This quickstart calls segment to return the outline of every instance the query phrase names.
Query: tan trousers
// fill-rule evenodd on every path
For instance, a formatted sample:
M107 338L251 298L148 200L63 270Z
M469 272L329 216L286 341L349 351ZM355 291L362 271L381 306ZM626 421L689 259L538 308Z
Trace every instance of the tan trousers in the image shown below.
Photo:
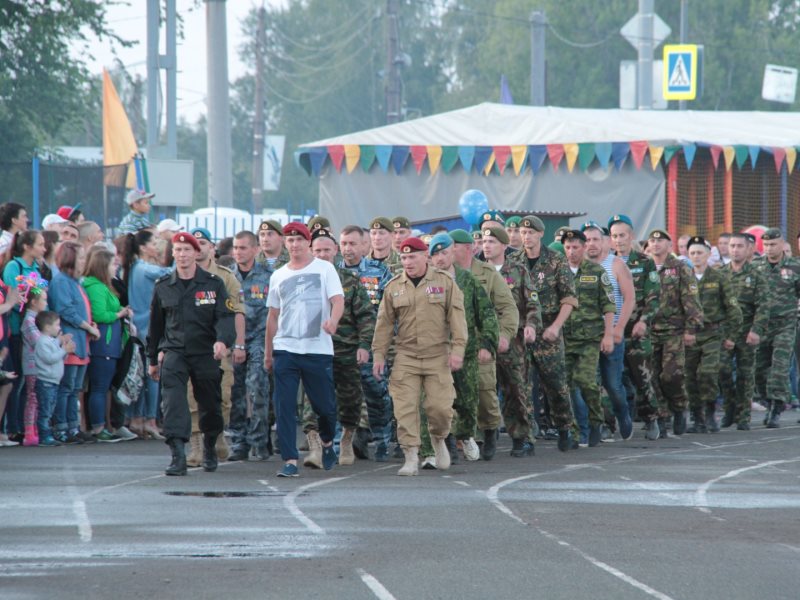
M399 444L404 447L419 447L421 443L420 432L420 411L421 393L424 393L423 408L427 417L430 434L434 437L446 437L450 430L453 413L453 403L455 396L452 374L449 368L447 356L425 359L412 358L399 353L395 359L389 383L389 391L393 400L394 414L397 424L397 436Z
M497 395L496 364L494 360L489 363L479 363L479 400L477 426L479 431L490 429L493 430L499 428L501 420L501 414Z

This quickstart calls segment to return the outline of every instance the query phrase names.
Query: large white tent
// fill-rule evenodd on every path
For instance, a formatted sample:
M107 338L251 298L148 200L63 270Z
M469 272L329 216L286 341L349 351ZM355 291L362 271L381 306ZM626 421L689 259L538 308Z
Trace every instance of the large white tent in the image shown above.
M299 164L320 177L320 213L329 217L336 228L349 223L366 223L373 215L403 215L417 221L458 213L458 199L465 189L476 188L486 192L494 209L587 212L589 218L601 221L613 213L624 212L633 218L638 234L665 224L665 164L679 152L690 167L697 146L723 153L725 162L749 156L754 164L759 151L778 152L793 168L800 139L800 116L795 112L759 112L638 111L517 106L486 103L446 113L305 144L297 152Z

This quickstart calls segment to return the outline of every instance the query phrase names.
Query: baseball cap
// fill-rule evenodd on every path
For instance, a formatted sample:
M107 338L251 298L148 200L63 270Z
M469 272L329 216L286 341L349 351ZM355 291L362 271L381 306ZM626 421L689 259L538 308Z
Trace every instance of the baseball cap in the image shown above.
M175 220L168 218L160 221L156 228L159 233L168 232L178 232L183 230L183 227L178 224Z
M74 213L80 209L82 203L78 203L74 206L64 205L60 206L55 213L60 216L65 220L69 220Z
M42 221L42 229L46 229L50 226L56 224L60 224L68 222L68 219L58 214L52 213L45 216Z
M156 195L153 193L149 193L142 189L133 189L128 192L125 198L126 204L131 205L140 200L153 198Z

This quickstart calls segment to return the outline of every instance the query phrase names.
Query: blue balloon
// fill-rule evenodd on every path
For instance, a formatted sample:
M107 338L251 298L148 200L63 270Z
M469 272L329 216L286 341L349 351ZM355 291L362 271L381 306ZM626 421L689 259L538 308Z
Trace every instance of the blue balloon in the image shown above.
M479 222L482 215L489 209L488 200L485 194L479 190L471 189L464 192L459 199L459 203L460 213L462 217L470 226L474 226Z

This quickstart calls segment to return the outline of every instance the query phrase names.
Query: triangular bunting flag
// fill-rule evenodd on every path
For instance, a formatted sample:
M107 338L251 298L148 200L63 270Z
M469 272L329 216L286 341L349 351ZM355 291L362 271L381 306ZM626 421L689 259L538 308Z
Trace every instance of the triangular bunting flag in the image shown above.
M432 146L434 145L426 147L428 159L428 164L430 173L434 174L438 171L442 155L442 146Z
M489 175L492 169L495 164L495 155L493 150L483 170L483 174L487 176Z
M507 167L508 161L511 155L511 146L495 146L494 151L495 161L499 170L500 174L502 175Z
M489 146L476 146L474 150L474 161L475 167L478 172L483 172L492 154L492 148Z
M332 145L328 147L328 153L335 168L337 172L341 172L341 169L344 157L345 150L343 145Z
M315 147L309 149L310 162L312 174L315 176L319 176L326 159L328 156L328 150L324 147Z
M360 148L360 163L363 171L368 172L374 163L376 156L375 146L369 145L362 145Z
M427 147L415 145L410 147L410 152L417 174L420 174L426 158L427 154Z
M310 154L308 151L296 151L295 154L295 159L297 164L310 176L312 173L311 169Z
M748 147L744 145L736 145L734 147L735 159L738 169L741 170L745 164L747 160L748 156Z
M649 153L651 162L651 166L654 171L659 164L662 157L666 148L659 146L649 145Z
M510 146L513 169L516 175L519 175L524 168L527 151L527 146L523 145Z
M760 146L748 146L748 151L750 158L752 168L755 169L760 151L761 150Z
M672 159L675 155L681 148L680 146L676 145L671 145L664 148L664 161L665 165L669 165Z
M722 149L720 146L711 145L709 148L710 156L711 154L712 164L715 170L718 168L719 163L719 159Z
M620 171L626 160L630 152L630 145L625 142L618 142L616 143L612 143L612 147L611 158L617 171Z
M568 144L564 144L564 153L566 157L567 167L569 172L572 172L577 161L579 150L578 144L572 143Z
M459 151L457 146L445 146L441 148L442 162L442 167L445 173L449 173L458 161L459 157Z
M394 146L392 151L391 160L393 166L397 175L401 174L407 161L409 154L409 146Z
M776 170L780 175L782 165L786 157L786 153L785 149L777 147L772 148L772 149Z
M528 147L528 162L534 175L538 174L541 167L547 154L547 150L546 146L540 145L532 145Z
M387 174L392 154L392 146L388 145L379 145L375 147L375 152L378 163L383 172Z
M582 143L578 145L578 163L581 171L586 171L594 160L595 156L595 144L591 143Z
M475 155L475 150L476 150L474 146L460 146L458 149L459 158L465 171L469 173L471 171Z
M360 153L360 146L356 145L344 145L346 168L348 173L352 173L352 172L359 163Z
M630 149L632 158L637 169L641 169L644 159L646 153L648 149L648 144L644 141L636 141L634 142L630 142Z
M694 158L696 154L696 145L692 143L687 144L683 145L684 157L686 164L687 170L691 170Z
M730 170L731 167L735 158L735 149L730 146L724 146L723 149L723 156L724 158L726 171Z
M597 159L600 165L604 170L607 169L609 161L611 157L612 149L612 144L605 142L603 143L598 143L594 144L594 151Z
M563 145L559 144L550 144L546 146L548 156L553 167L554 171L558 171L559 166L561 161L564 157L565 151Z
M795 163L796 163L797 153L796 149L793 147L786 147L786 153L787 171L790 175L794 169Z

